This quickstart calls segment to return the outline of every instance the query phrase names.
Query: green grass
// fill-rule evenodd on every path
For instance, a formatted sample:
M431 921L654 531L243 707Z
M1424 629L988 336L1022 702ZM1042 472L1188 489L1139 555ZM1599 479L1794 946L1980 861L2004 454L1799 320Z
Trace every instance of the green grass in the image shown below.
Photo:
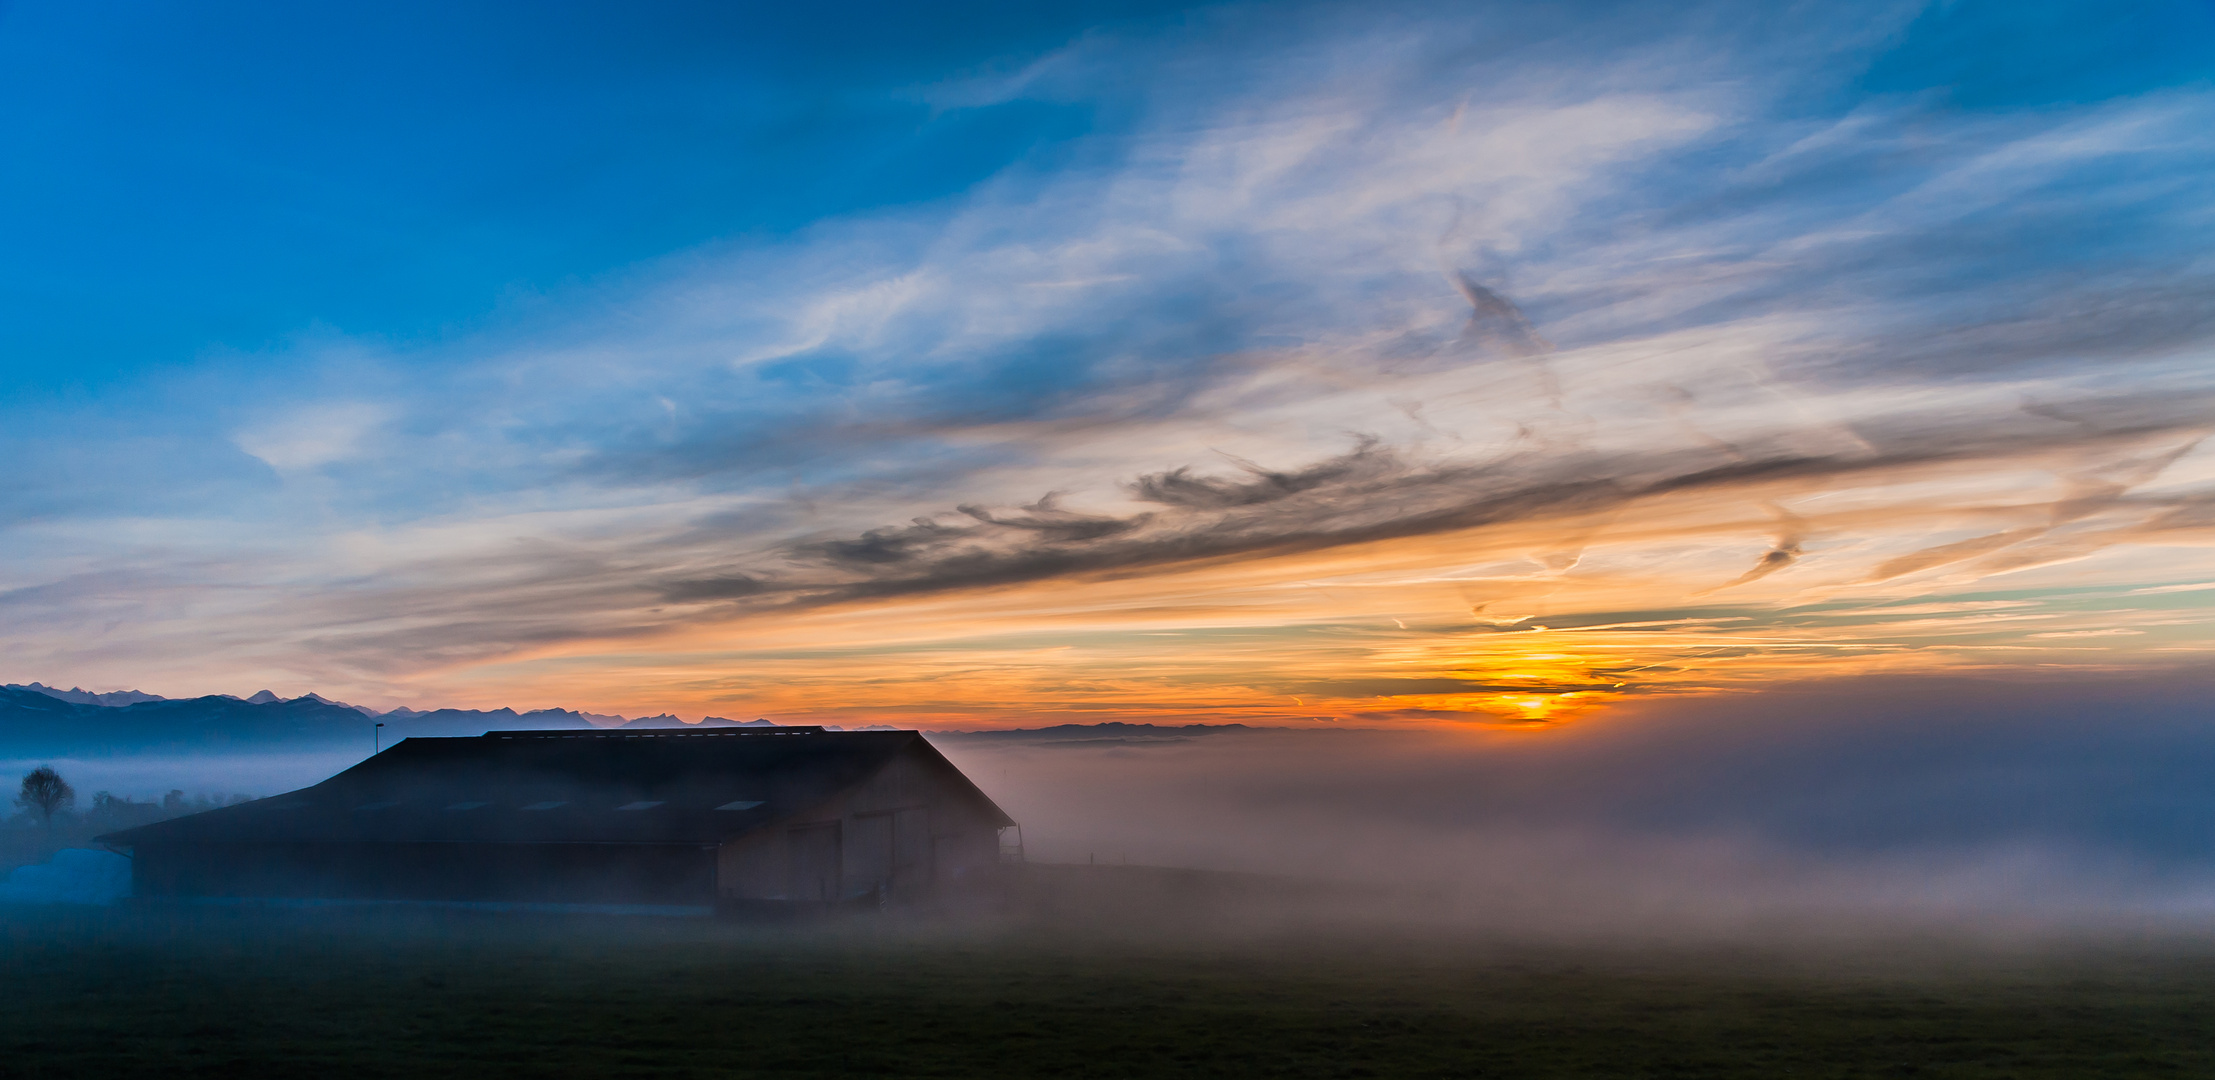
M779 928L705 922L427 914L19 909L0 918L0 1073L26 1077L222 1076L565 1077L1037 1076L1042 1077L1998 1077L2215 1076L2215 952L2150 942L2011 953L1934 950L1927 942L1809 949L1517 946L1398 933L1201 937L854 920Z

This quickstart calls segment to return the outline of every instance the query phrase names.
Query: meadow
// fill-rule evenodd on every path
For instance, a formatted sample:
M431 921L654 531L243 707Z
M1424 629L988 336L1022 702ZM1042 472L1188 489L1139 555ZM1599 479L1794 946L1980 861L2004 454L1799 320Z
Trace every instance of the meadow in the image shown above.
M2202 940L2133 936L1974 945L1914 938L1803 943L1520 942L1462 932L1309 923L1243 931L1026 919L959 922L870 915L787 923L375 910L122 907L107 909L17 908L0 914L0 965L9 986L0 1018L0 1073L15 1077L988 1077L2056 1077L2215 1076L2215 949Z

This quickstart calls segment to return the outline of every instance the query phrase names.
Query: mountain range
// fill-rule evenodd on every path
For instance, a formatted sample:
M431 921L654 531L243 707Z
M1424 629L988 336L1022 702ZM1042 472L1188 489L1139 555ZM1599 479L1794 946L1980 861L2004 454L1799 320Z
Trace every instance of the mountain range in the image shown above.
M649 729L775 726L768 720L736 721L712 716L690 725L669 714L632 718L559 709L530 710L392 709L383 712L339 702L312 693L285 700L267 690L242 698L226 694L176 700L134 690L97 694L77 688L65 690L34 683L0 685L0 757L307 750L396 740L410 736L472 736L499 729Z

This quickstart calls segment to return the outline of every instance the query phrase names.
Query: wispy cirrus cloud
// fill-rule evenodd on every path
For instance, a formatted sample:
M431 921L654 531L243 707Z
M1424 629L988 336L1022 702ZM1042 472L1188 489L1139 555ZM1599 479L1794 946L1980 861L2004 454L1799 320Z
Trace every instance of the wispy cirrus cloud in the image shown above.
M119 542L111 512L69 511L13 531L19 643L64 680L195 648L356 701L436 691L473 702L529 681L588 709L705 708L739 693L801 713L983 698L1201 715L1546 713L1565 696L1712 688L1724 669L1798 673L1824 651L1939 667L1969 662L1887 629L1882 603L1948 602L2069 564L2106 589L2203 574L2209 497L2206 220L2195 182L2215 157L2210 98L2186 89L2057 108L1959 110L1910 94L1859 93L1852 74L1914 13L1907 7L1852 24L1788 25L1709 11L1674 29L1633 19L1573 33L1533 13L1477 18L1434 10L1307 16L1270 31L1235 11L1181 35L1091 35L1013 75L920 90L949 110L1023 99L1087 100L1123 119L943 202L822 223L787 238L706 247L519 311L509 327L419 351L348 343L304 364L322 382L270 388L201 453L269 460L232 502ZM1713 607L1717 622L1677 621L1668 659L1646 630L1561 652L1494 640L1519 619L1650 621ZM1851 629L1812 630L1787 613L1861 594L1881 601ZM109 618L133 594L164 597L161 617ZM1008 643L1029 633L1065 651L1026 658ZM1308 700L1320 684L1400 689ZM94 482L128 505L128 469ZM860 679L853 656L901 658ZM1978 645L2033 648L2026 631Z

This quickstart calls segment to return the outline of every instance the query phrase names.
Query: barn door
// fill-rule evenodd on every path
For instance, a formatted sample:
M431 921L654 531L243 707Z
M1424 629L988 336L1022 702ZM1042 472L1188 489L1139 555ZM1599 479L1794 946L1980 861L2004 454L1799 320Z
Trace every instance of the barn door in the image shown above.
M788 896L795 901L825 903L839 899L842 891L840 823L830 822L793 826L788 830L789 874Z
M932 850L928 808L903 808L895 813L894 845L894 884L903 900L929 889L933 882Z
M856 895L873 895L881 898L890 894L895 870L895 815L889 811L855 815L849 847L849 882Z

